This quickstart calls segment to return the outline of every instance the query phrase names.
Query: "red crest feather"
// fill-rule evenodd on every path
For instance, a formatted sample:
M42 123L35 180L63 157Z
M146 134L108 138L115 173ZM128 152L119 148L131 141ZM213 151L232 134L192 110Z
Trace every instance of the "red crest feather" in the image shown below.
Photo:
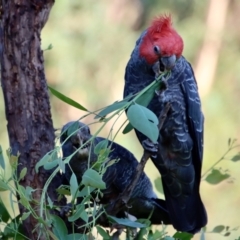
M148 30L148 33L153 36L154 34L159 33L164 34L164 32L172 31L171 30L172 26L172 22L171 15L162 15L162 16L155 18L152 23Z
M154 19L151 25L147 30L146 35L144 36L140 46L139 53L140 51L140 56L146 59L149 64L152 64L157 61L160 57L167 56L176 55L177 59L178 58L182 55L183 47L183 41L181 37L172 26L172 24L171 15L163 15L159 17ZM159 54L156 54L156 52L154 52L154 46L158 46L160 50Z

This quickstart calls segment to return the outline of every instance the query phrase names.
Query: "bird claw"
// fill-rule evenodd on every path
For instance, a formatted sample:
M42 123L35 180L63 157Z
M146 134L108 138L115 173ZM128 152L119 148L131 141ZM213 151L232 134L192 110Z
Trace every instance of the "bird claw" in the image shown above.
M162 97L162 94L164 94L164 91L168 88L167 77L166 79L163 75L161 81L160 89L156 89L155 92L155 93L158 97Z
M156 158L157 156L158 148L158 144L156 143L154 143L148 139L147 139L143 141L142 144L143 148L150 153L153 158Z
M160 75L161 73L160 68L160 64L158 60L157 62L153 64L152 69L155 74L155 78L157 79Z

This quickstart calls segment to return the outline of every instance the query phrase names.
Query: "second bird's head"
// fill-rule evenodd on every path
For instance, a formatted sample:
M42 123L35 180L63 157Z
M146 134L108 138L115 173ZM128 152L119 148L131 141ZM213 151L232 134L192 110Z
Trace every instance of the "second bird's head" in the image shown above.
M143 37L139 47L139 52L140 56L144 58L148 64L153 65L159 63L161 73L165 70L171 70L175 66L176 60L182 55L184 43L181 37L172 26L171 15L163 15L155 19L154 19L151 25L146 31L145 35Z
M88 158L89 155L91 142L89 141L92 135L91 136L90 130L88 126L82 123L77 121L75 123L74 121L68 123L64 125L61 131L61 134L60 141L62 145L63 154L64 158L69 156L75 152L76 156L77 156L81 159L82 158Z

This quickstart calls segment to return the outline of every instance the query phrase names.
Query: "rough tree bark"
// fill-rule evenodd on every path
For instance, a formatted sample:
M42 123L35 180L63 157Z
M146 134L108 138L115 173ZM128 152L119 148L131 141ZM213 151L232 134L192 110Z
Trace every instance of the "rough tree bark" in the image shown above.
M6 118L8 122L7 126L11 150L13 155L20 153L18 169L18 175L23 167L27 167L27 174L25 178L19 182L22 186L30 186L38 190L33 193L34 199L40 202L41 191L50 173L42 170L37 175L34 169L37 162L42 157L49 151L54 148L54 132L50 109L49 99L46 80L44 72L43 57L43 52L41 49L41 41L40 34L48 18L54 0L2 0L2 9L1 30L2 34L1 73L2 86L5 104ZM36 227L38 221L31 216L24 221L24 231L26 236L31 239L45 239L44 236L38 238L39 231L32 232ZM56 186L47 193L53 201L57 201L57 196L55 192ZM20 213L24 212L24 207L19 203ZM60 176L56 176L58 179L54 182L61 184ZM33 209L39 208L31 202Z

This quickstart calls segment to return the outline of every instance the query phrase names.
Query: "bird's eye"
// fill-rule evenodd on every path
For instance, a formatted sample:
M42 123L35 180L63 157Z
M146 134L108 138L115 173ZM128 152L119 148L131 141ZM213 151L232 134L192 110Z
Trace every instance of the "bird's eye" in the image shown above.
M155 45L153 49L155 53L159 55L160 54L160 50L159 46L157 46Z

